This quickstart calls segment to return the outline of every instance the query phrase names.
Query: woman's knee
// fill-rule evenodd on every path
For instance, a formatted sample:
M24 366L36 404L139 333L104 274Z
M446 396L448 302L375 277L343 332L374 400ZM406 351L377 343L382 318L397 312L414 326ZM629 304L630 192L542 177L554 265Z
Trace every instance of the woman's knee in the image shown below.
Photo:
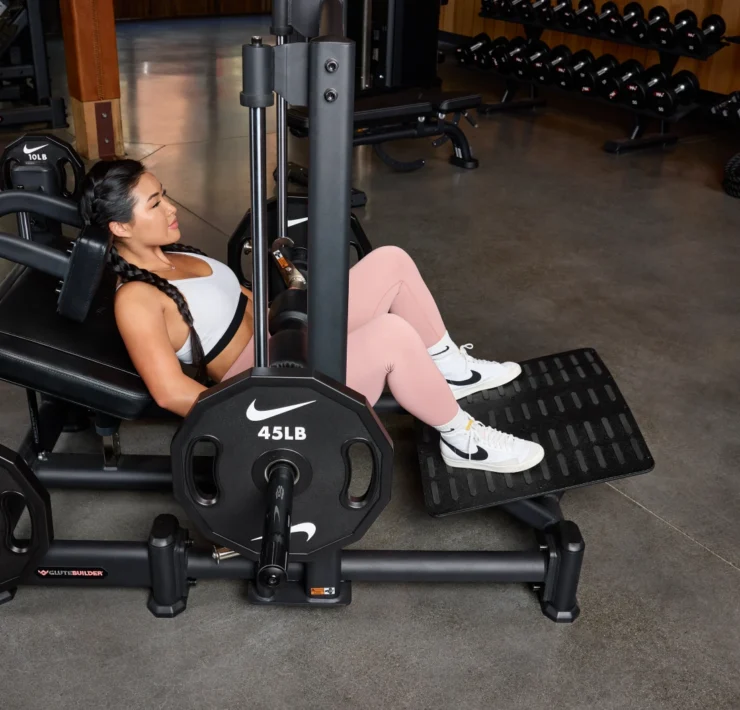
M378 317L373 321L377 327L378 337L384 342L388 352L427 351L418 332L408 321L401 317L392 313L388 313Z
M410 255L400 247L390 245L388 246L383 246L373 250L368 257L373 257L382 267L384 273L392 272L397 274L402 277L410 268L416 270L416 266Z

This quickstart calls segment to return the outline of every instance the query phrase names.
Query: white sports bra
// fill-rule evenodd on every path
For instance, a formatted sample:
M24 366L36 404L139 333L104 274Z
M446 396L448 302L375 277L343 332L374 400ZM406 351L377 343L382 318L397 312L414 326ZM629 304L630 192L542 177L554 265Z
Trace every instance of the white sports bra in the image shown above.
M243 319L248 303L248 298L241 290L237 277L226 265L209 257L192 253L178 254L200 259L211 266L212 274L208 276L169 280L185 297L194 322L194 327L201 341L207 365L220 354L231 341ZM192 364L191 339L189 335L184 344L176 353L177 358L184 364Z
M228 345L243 318L247 300L241 290L238 279L229 267L210 257L194 254L183 255L204 260L211 268L212 274L208 276L169 280L184 296L193 317L194 327L201 341L207 364L211 361ZM176 355L179 360L186 364L192 364L191 338L189 336Z

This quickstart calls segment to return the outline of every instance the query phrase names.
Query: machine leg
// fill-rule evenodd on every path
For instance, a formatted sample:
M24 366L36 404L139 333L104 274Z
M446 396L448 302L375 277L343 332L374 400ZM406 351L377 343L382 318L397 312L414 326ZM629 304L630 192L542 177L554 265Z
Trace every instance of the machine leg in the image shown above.
M189 585L187 577L187 549L190 544L188 538L187 531L180 527L177 518L172 515L160 515L155 519L148 542L149 561L152 587L147 606L154 616L161 618L170 618L176 616L186 609Z
M540 600L543 613L552 620L561 623L570 623L576 620L580 612L577 600L577 591L585 547L585 543L578 527L574 522L565 520L551 527L544 534L545 543L550 551L550 557L546 582L540 593Z
M7 603L13 600L17 591L17 588L13 588L8 590L0 592L0 605Z

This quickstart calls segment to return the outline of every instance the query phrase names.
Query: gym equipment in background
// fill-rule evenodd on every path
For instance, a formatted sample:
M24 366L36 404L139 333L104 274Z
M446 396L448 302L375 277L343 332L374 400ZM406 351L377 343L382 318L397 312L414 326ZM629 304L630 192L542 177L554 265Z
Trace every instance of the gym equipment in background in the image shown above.
M654 28L659 25L670 22L670 15L666 8L659 6L655 6L649 11L647 20L643 17L639 16L633 19L626 32L631 40L639 44L650 44L652 41L652 33Z
M492 54L493 58L493 68L500 73L505 75L513 73L514 63L515 59L526 51L530 43L527 39L520 37L515 37L510 42L495 49Z
M561 64L555 69L556 81L561 88L569 91L578 87L580 78L596 61L594 55L588 50L581 50L571 57L570 62Z
M694 73L689 71L681 71L670 78L668 82L663 85L653 89L648 98L648 106L653 110L665 115L672 115L682 105L690 104L698 96L700 89L700 82Z
M476 58L479 53L483 53L486 45L490 43L491 39L487 33L480 33L469 42L458 46L455 50L456 58L459 64L471 66L477 64Z
M346 550L378 516L389 499L392 448L376 412L399 411L397 403L382 399L374 410L344 385L348 283L353 59L352 44L341 37L341 3L333 1L293 4L278 0L273 4L273 27L284 28L288 17L311 44L267 46L257 38L243 48L244 84L241 101L250 111L250 139L256 368L206 391L183 421L172 443L171 457L122 455L118 433L121 420L161 416L127 356L112 314L113 288L96 290L87 273L80 274L80 287L92 304L82 324L56 314L55 279L39 270L46 262L32 241L8 235L0 241L0 257L16 257L31 268L18 268L0 289L0 377L27 389L31 426L17 454L3 446L0 455L0 601L12 601L19 584L142 587L150 591L148 608L157 617L172 617L184 611L194 579L223 578L249 581L248 599L253 603L334 606L350 603L352 582L517 582L532 585L544 614L554 621L571 622L580 614L576 594L585 545L576 524L564 518L559 502L566 489L648 472L654 463L634 419L605 364L593 350L585 349L525 361L522 377L507 386L467 398L465 406L482 420L543 443L547 458L532 470L514 475L445 468L438 449L438 433L420 425L418 447L426 508L435 517L498 505L534 531L537 543L531 550L499 551ZM308 231L311 288L281 292L267 315L266 108L273 103L273 87L291 102L304 91L312 111ZM48 487L172 491L202 536L218 544L198 549L174 515L157 516L147 542L55 541ZM15 188L0 194L0 215L24 210L80 226L75 202ZM53 451L63 427L91 413L103 456ZM370 454L370 482L360 487L353 471L358 445ZM271 76L276 56L288 67L306 68L291 77ZM25 510L31 523L27 541L14 534ZM284 410L267 427L259 413L272 409Z
M610 77L619 67L619 62L615 56L607 54L602 56L594 63L584 70L578 73L578 86L581 92L589 95L598 91L602 81Z
M722 185L725 192L729 195L736 198L740 198L740 153L730 159L725 166L724 171L724 177Z
M396 0L390 3L380 0L363 0L345 4L348 18L348 35L357 45L354 145L372 145L375 154L394 171L407 172L418 170L427 163L424 159L406 161L398 160L389 154L384 144L400 139L417 138L432 138L432 146L439 147L450 141L453 150L449 163L464 169L476 169L479 163L473 156L469 141L459 124L464 118L472 127L476 125L469 112L481 104L481 95L460 91L442 91L437 76L437 55L440 0ZM299 104L293 104L287 112L289 129L297 137L306 137L310 118L307 110Z
M673 23L666 20L655 24L651 30L651 39L654 44L663 49L674 49L679 43L679 39L683 33L696 28L698 20L696 14L690 10L683 10L676 15Z
M669 80L670 75L662 65L654 65L646 70L643 74L632 78L625 83L623 93L624 101L635 108L642 109L646 107L652 91L661 87Z
M589 12L584 15L583 21L583 25L589 34L598 34L603 31L610 19L619 16L619 9L616 3L610 1L603 4L599 15L594 12Z
M566 7L560 12L559 17L558 24L568 30L574 29L583 25L587 17L592 16L595 12L595 5L593 0L580 0L578 9L574 11L571 7Z
M627 29L635 22L644 18L644 9L640 3L636 2L631 2L625 6L624 14L620 14L619 12L613 13L605 20L600 29L611 37L623 37L626 33Z
M534 62L532 66L532 76L537 83L544 85L548 85L552 83L555 77L555 72L558 66L568 63L572 57L572 50L566 45L559 45L553 49L549 55Z
M523 80L528 80L531 76L534 63L541 60L544 61L549 54L550 50L549 46L545 43L540 41L534 41L530 43L525 52L518 54L514 59L514 74L519 78Z
M53 128L67 127L65 104L63 98L52 95L41 10L41 0L11 0L0 18L0 101L4 103L0 110L0 127L13 126L34 123L47 123Z
M703 22L701 30L689 28L679 34L681 44L686 51L692 54L699 55L703 54L707 45L719 45L721 42L726 32L726 24L724 19L719 15L714 14L706 18Z
M624 88L628 81L643 74L645 70L644 66L641 62L631 59L621 64L619 68L608 76L603 78L599 90L600 95L609 101L616 102L623 100L623 94Z

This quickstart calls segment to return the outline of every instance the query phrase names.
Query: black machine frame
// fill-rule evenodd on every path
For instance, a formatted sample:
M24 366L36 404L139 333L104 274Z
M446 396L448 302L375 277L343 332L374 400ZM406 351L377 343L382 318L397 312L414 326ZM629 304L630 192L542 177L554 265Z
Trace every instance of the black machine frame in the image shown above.
M189 587L198 579L225 578L251 581L249 599L256 604L334 606L350 603L352 582L500 582L530 584L536 590L544 615L557 622L573 622L579 614L577 591L585 545L576 523L566 520L560 507L561 491L498 503L501 507L535 532L536 547L523 551L414 551L333 549L302 558L289 552L289 521L266 523L260 560L230 548L195 549L187 530L171 515L157 516L147 542L119 542L52 540L37 557L30 558L22 584L143 587L150 590L149 609L157 617L174 617L186 608ZM311 369L332 379L340 389L345 382L350 211L354 76L354 47L343 36L342 0L302 0L296 7L288 0L274 2L272 28L285 37L293 26L304 35L316 37L309 42L266 47L257 37L244 47L244 84L240 101L250 112L250 126L256 361L256 376L270 379L267 339L267 216L265 140L265 111L273 102L273 90L289 102L303 91L311 112L308 217L310 272L307 355ZM123 455L118 434L121 419L96 411L94 425L103 442L100 456L54 452L62 431L85 426L89 413L76 404L27 389L31 425L18 454L0 446L0 473L47 489L172 490L175 472L170 456ZM28 192L15 197L16 209L75 225L77 218L69 202ZM287 190L278 189L279 230L287 229ZM1 587L4 550L0 544L0 602L13 599L17 585ZM264 506L284 502L285 491L278 496L265 468L268 487ZM392 399L381 399L374 412L402 411ZM274 588L266 588L263 557L269 553ZM285 182L287 152L279 147L278 174ZM28 263L38 248L25 238ZM13 287L14 275L0 287L0 297ZM278 126L278 144L286 139L286 128ZM19 513L10 511L10 531L14 528ZM6 256L6 241L0 240L0 256ZM279 69L289 66L298 80Z
M44 33L41 5L41 0L25 0L26 28L29 34L31 54L31 63L0 65L0 79L5 80L33 79L33 101L27 105L19 105L0 108L0 126L19 125L40 122L49 123L52 128L62 128L67 126L65 102L63 98L52 95L46 44ZM23 100L22 92L13 92L12 96L7 94L6 100Z

